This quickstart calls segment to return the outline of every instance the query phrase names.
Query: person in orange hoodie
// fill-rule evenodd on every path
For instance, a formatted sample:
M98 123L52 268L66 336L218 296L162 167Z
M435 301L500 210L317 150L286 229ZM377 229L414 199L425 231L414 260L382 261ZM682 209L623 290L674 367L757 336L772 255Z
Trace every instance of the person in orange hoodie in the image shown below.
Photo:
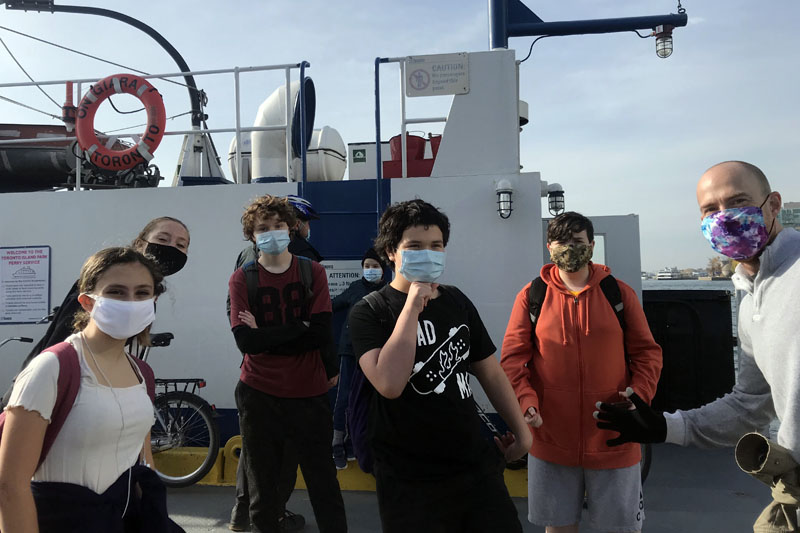
M594 233L591 221L578 213L566 212L550 220L547 232L547 246L554 264L546 264L539 273L547 288L534 327L529 307L529 294L533 282L525 286L517 295L503 341L501 363L515 391L526 420L533 429L533 440L528 459L528 521L546 528L547 533L577 533L585 496L588 506L588 520L593 527L603 532L640 532L644 516L639 463L641 451L638 444L628 444L611 448L606 443L615 433L598 429L592 416L596 403L628 401L617 392L632 387L648 404L654 396L662 365L662 354L650 331L642 308L633 289L617 279L623 307L625 330L599 283L610 275L609 267L591 262L594 245Z

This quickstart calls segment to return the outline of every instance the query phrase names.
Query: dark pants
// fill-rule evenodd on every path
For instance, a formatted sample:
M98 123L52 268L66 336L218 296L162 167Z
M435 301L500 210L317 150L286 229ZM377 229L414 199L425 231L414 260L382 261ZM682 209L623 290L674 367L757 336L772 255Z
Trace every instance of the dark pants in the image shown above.
M278 482L278 492L283 504L282 512L285 511L286 505L296 485L298 461L293 448L288 442L284 449L284 458L279 475ZM246 455L243 448L240 454L236 477L236 505L239 509L246 510L250 507L250 502L246 464Z
M283 514L284 499L281 493L280 473L284 465L287 443L294 448L306 485L320 533L339 533L347 531L344 506L332 458L331 442L332 422L330 406L326 395L309 398L280 398L258 391L240 381L235 389L245 456L245 468L249 490L251 528L254 533L276 533L280 531L278 520Z
M166 489L155 472L144 466L138 465L125 472L101 495L88 488L71 483L49 482L31 482L31 490L36 503L39 533L184 533L183 529L168 518L166 504Z
M336 398L333 417L333 430L346 431L346 413L351 385L351 381L355 363L355 359L353 355L340 354L340 371Z
M521 533L522 529L515 507L508 493L502 474L502 467L481 473L480 470L452 476L445 479L431 480L411 480L399 478L382 469L380 463L375 462L375 472L379 509L383 533Z

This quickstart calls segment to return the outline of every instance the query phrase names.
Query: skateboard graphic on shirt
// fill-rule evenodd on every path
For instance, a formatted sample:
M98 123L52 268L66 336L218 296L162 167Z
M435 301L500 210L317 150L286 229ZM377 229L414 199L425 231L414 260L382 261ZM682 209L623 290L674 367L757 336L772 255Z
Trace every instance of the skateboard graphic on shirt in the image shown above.
M453 373L459 362L469 358L469 327L462 325L449 331L449 338L436 348L428 359L423 362L417 362L414 366L409 382L415 391L422 395L432 393L440 394L446 389L446 381Z

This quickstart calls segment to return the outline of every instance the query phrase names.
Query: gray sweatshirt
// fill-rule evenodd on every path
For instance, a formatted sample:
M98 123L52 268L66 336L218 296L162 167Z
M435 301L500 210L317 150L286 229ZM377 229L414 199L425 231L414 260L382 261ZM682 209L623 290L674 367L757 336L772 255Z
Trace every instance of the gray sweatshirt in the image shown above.
M769 424L776 414L781 423L778 435L778 443L790 450L794 458L800 462L800 232L787 228L781 231L761 255L759 271L754 278L747 275L739 264L732 279L736 288L747 292L740 302L738 316L739 348L739 371L738 382L730 393L711 403L696 409L667 414L667 442L704 447L733 446L744 433L760 430Z

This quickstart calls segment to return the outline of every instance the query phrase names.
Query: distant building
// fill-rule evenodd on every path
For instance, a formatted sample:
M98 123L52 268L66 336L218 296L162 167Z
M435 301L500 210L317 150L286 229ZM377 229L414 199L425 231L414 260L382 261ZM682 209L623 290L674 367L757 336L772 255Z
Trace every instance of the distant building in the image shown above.
M800 231L800 202L785 202L778 218L780 223L785 227L791 227Z

